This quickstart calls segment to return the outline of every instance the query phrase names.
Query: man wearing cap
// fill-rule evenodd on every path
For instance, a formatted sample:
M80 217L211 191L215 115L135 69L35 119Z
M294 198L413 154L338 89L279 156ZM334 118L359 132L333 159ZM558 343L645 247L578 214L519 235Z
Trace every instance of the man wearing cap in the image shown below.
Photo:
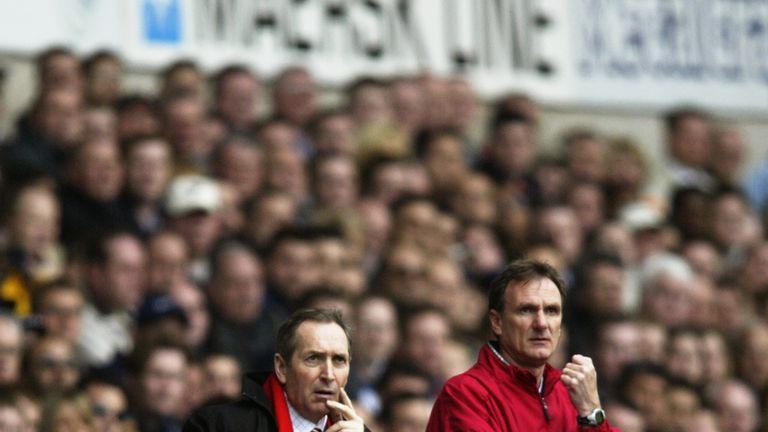
M183 237L189 248L191 258L190 267L190 276L193 282L199 285L207 283L209 277L208 262L207 258L222 229L222 222L219 211L222 204L221 191L217 182L208 177L197 175L183 175L175 178L170 185L167 196L166 209L169 218L168 222L169 228Z
M350 337L347 327L338 311L309 309L297 312L280 327L277 336L277 352L274 357L274 372L258 374L249 374L244 377L243 395L238 401L225 404L207 406L195 412L184 426L184 432L219 431L316 432L358 432L367 431L362 419L356 412L351 401L344 390L349 375L350 359Z
M575 354L562 370L557 370L547 363L557 347L560 338L564 295L564 282L555 269L548 264L532 260L520 260L512 263L492 282L489 294L489 318L495 340L490 341L481 349L477 363L468 371L452 378L446 383L436 401L427 428L428 432L449 431L503 432L537 430L576 431L613 431L605 419L598 394L596 373L591 358Z

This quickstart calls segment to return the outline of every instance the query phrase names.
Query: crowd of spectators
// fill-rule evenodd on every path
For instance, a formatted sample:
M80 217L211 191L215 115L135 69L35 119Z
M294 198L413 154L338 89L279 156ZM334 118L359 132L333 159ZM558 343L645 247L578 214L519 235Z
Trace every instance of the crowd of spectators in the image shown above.
M696 108L677 109L665 116L667 164L654 176L641 146L628 137L609 137L587 128L567 132L554 152L542 153L538 139L539 109L535 100L520 92L490 102L480 101L465 80L426 74L385 79L361 78L342 91L346 97L340 106L320 106L314 77L301 66L286 68L269 84L242 65L229 65L209 77L193 61L175 61L158 76L158 92L151 95L130 94L122 89L123 65L117 56L104 50L84 58L58 46L38 55L36 99L0 144L2 218L0 228L0 429L4 431L177 431L190 411L208 401L239 397L241 372L271 368L276 329L289 313L301 307L339 308L354 330L352 369L347 390L372 431L424 431L434 395L447 378L468 369L487 334L486 290L491 279L511 259L528 255L550 262L568 281L564 339L555 361L559 368L573 352L594 357L603 404L612 423L626 431L699 431L748 432L768 428L768 245L765 234L768 199L768 164L744 176L744 145L738 131Z

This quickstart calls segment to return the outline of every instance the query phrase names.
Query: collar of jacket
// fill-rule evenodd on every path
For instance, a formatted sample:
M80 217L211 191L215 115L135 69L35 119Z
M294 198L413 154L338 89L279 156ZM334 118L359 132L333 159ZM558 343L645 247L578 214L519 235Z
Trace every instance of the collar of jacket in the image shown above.
M491 370L492 373L499 378L506 377L510 378L519 384L525 391L537 396L539 396L538 384L535 376L530 372L506 361L500 353L498 342L494 341L490 341L482 347L479 355L478 362ZM544 371L544 382L543 395L546 396L551 393L555 385L559 380L562 372L546 363Z

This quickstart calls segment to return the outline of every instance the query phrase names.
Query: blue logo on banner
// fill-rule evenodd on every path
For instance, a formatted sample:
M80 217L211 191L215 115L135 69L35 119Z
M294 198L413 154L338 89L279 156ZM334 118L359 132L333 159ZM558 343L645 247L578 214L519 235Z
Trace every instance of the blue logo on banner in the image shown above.
M168 43L172 44L181 42L182 17L181 14L181 0L144 0L142 9L143 15L142 23L143 27L143 34L146 41L154 43Z

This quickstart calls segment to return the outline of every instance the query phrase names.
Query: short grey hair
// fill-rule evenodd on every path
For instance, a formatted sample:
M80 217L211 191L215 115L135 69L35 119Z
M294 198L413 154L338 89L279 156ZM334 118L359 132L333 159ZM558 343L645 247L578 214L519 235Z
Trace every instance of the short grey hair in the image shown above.
M647 289L655 285L660 278L666 276L692 283L694 280L694 273L688 262L678 255L666 252L653 255L645 260L641 268L641 280L643 289Z

